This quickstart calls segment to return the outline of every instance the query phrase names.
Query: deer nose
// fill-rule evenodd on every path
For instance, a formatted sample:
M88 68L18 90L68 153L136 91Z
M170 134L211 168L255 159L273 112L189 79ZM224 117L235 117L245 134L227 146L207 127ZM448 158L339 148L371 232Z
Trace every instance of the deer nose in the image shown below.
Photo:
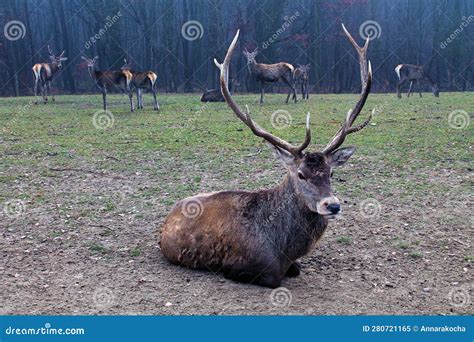
M327 206L327 209L330 213L335 215L336 214L340 211L340 204L338 203L332 203Z

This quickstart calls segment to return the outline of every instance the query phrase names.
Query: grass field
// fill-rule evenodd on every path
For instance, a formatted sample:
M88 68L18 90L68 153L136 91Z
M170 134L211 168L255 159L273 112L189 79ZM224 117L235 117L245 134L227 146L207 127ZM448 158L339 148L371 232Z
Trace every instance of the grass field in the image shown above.
M438 99L429 94L399 99L393 94L371 94L361 117L375 109L375 116L369 127L347 139L345 145L355 145L358 151L345 166L334 173L333 186L343 205L343 218L331 223L319 246L302 261L302 276L284 281L283 286L291 291L292 303L281 308L271 304L269 289L235 283L208 272L194 271L169 265L158 249L158 231L173 203L194 193L231 189L254 189L273 186L281 180L285 172L262 141L254 136L233 114L224 103L200 103L198 95L159 95L161 112L152 111L152 95L144 94L145 109L129 113L126 96L112 95L109 103L114 122L92 118L102 104L100 95L58 96L55 103L33 105L31 97L0 99L1 152L0 201L3 205L1 227L0 299L5 313L81 314L85 313L144 314L445 314L472 312L472 305L467 300L472 293L472 151L473 125L469 124L474 106L474 93L442 93ZM284 104L285 95L267 95L264 106L257 105L258 94L235 96L240 104L248 103L256 121L281 137L297 144L304 136L304 118L307 111L312 113L313 142L309 149L322 148L338 128L347 111L359 99L357 94L335 95L310 95L310 100L288 105ZM291 121L282 128L271 117L275 111Z

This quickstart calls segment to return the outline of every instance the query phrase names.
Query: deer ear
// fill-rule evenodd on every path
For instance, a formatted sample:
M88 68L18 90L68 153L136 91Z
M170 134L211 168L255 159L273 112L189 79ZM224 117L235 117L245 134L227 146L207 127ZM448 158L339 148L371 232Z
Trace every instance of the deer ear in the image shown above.
M294 166L296 161L294 156L290 153L278 147L268 143L266 144L271 147L274 153L275 157L283 163L286 167Z
M342 148L337 150L333 152L329 155L330 161L330 165L332 168L340 166L344 164L352 155L355 151L355 147L348 147L346 148Z

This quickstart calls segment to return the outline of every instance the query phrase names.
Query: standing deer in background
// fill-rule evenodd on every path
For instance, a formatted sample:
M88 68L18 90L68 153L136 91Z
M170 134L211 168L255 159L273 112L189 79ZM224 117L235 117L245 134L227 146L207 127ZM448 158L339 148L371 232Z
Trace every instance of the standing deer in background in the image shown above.
M92 59L87 58L83 56L81 58L86 62L88 69L90 75L99 89L101 90L103 98L103 109L107 111L107 103L106 98L108 89L112 87L116 87L127 93L130 100L130 104L131 112L134 112L133 97L130 87L130 84L132 80L132 73L127 70L103 71L96 70L97 60L98 62L98 56L96 56Z
M397 94L398 98L401 98L400 90L403 85L408 81L410 81L409 89L407 93L407 97L409 97L411 93L414 81L416 82L418 88L419 96L422 97L421 90L421 82L426 82L430 84L432 89L432 92L435 97L439 97L439 90L437 85L431 79L422 66L413 65L409 64L400 64L394 69L398 77L397 88Z
M154 110L160 110L159 104L158 104L156 96L157 91L156 86L157 75L153 71L139 72L131 69L131 65L124 58L124 64L121 69L129 71L132 75L132 84L135 88L137 93L137 109L143 109L142 89L148 89L152 92L154 99Z
M302 145L295 146L268 132L251 119L249 109L243 111L235 101L228 90L228 74L229 66L239 35L238 31L229 48L222 64L214 60L220 71L220 81L222 94L229 106L241 121L257 136L265 139L288 170L288 174L280 185L275 188L256 192L240 191L225 191L198 195L190 197L176 203L164 222L160 243L161 249L167 259L172 263L194 268L208 268L212 270L223 270L225 277L238 281L274 288L278 287L285 276L293 277L300 273L300 267L296 260L308 253L323 234L328 224L328 220L335 217L340 211L340 202L332 193L330 176L333 168L343 165L355 151L354 147L340 148L347 135L359 131L367 125L371 117L358 126L352 127L363 107L370 91L372 79L370 63L368 69L368 77L361 97L353 109L349 111L341 127L326 147L320 152L305 152L311 141L310 117L309 112L306 119L306 134Z
M293 65L285 62L281 62L274 64L269 64L257 63L255 58L258 53L258 49L256 49L252 52L248 52L247 50L244 50L244 54L247 59L247 64L252 75L256 77L257 81L260 81L261 85L261 93L260 104L263 104L264 89L266 81L272 83L281 80L291 89L295 103L297 102L296 93L296 88L291 84L289 80L291 80L293 75L294 69ZM289 97L287 97L286 103L288 103Z
M294 86L296 90L298 84L301 83L302 99L309 99L309 94L308 90L307 85L309 78L310 63L306 65L298 65L298 67L293 71L294 85ZM291 94L291 92L288 93L287 101L288 103L288 99Z
M64 56L65 50L59 56L55 56L48 44L48 50L51 63L39 63L35 64L32 68L34 75L35 83L34 88L35 100L35 104L39 103L38 102L38 89L41 85L41 91L44 103L48 102L48 91L51 92L51 82L53 77L62 67L62 62L68 60ZM51 93L53 103L55 101L54 94Z

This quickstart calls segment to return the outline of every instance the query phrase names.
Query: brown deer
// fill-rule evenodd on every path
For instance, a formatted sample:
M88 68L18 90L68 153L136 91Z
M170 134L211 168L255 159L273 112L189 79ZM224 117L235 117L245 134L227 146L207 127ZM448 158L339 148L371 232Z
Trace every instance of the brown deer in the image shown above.
M62 67L62 62L67 60L67 57L64 57L65 50L60 55L56 56L48 45L48 50L51 63L39 63L35 64L32 68L34 74L35 86L34 84L35 104L39 103L38 102L38 90L41 85L41 91L44 103L47 103L48 99L48 91L51 92L51 82L53 78L58 72ZM54 94L51 93L53 103L55 101Z
M291 90L295 103L297 102L296 93L296 88L289 82L292 78L294 70L293 65L285 62L281 62L274 64L269 64L257 63L255 58L258 53L258 49L256 49L252 52L249 52L245 49L243 53L247 60L247 64L252 75L254 75L261 84L261 93L260 104L263 104L264 91L265 83L268 82L273 83L282 80ZM288 95L286 102L288 104L289 97Z
M293 73L294 84L295 90L300 82L301 85L302 97L302 99L309 99L309 94L308 90L307 85L309 78L310 63L306 65L298 65L297 69L296 67ZM291 94L291 92L288 93L287 102L288 102L289 97Z
M203 94L200 101L203 102L225 102L225 100L220 89L213 89L205 92ZM241 84L236 80L232 78L231 78L229 82L229 90L232 95L233 92L234 84L238 86Z
M97 60L98 62L98 56L96 56L92 59L87 58L83 56L81 58L86 62L88 69L90 75L99 89L101 90L103 99L103 109L107 111L107 103L106 98L108 89L114 87L118 88L127 93L130 100L130 104L131 112L134 112L133 97L130 87L131 82L133 77L131 72L127 70L103 71L96 70Z
M403 85L408 81L410 82L409 88L407 93L407 97L409 97L411 93L414 81L416 83L418 88L419 96L422 97L421 90L421 83L425 82L429 83L432 89L432 92L435 97L439 97L439 89L437 85L431 79L427 73L422 66L407 64L400 64L394 69L398 77L397 86L397 94L398 98L401 98L400 90Z
M124 70L128 70L132 75L132 84L135 88L137 93L137 109L143 109L142 89L148 89L152 92L154 99L154 110L160 111L160 108L156 96L157 91L156 86L157 75L152 71L140 72L132 69L130 63L127 62L127 59L124 59L124 64L121 69Z
M164 222L160 244L163 254L172 263L193 268L206 268L223 272L225 277L241 282L252 283L273 288L278 287L285 276L297 276L301 270L296 260L308 253L323 234L328 224L328 220L337 216L340 211L340 201L333 195L330 176L333 168L344 164L355 151L354 147L340 148L348 134L359 131L367 125L372 116L358 126L351 127L362 110L371 88L372 74L369 62L368 77L363 92L354 109L349 111L341 127L326 147L320 152L305 152L311 141L310 117L309 112L306 119L306 134L302 144L295 146L265 130L251 119L249 109L243 111L233 98L228 89L228 74L229 66L239 35L238 30L221 65L214 60L220 71L220 81L222 94L229 106L241 121L257 136L265 139L288 170L288 174L280 185L275 188L253 192L243 191L224 191L192 196L176 203Z

